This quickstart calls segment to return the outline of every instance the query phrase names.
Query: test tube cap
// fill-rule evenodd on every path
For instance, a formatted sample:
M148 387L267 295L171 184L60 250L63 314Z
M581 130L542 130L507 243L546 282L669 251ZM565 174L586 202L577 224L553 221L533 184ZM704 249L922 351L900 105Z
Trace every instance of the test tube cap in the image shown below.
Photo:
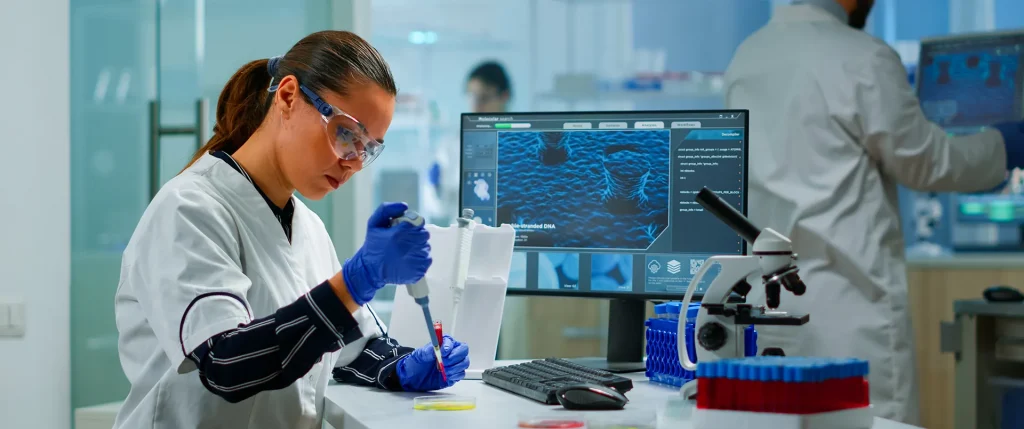
M435 395L433 396L423 396L414 398L414 410L429 411L461 411L476 409L476 398L469 396L443 395Z
M857 358L756 356L744 358L728 359L698 364L698 378L721 378L743 380L797 382L818 382L836 379L856 377L865 378L869 373L868 362Z
M701 305L700 303L691 303L687 309L687 316L685 316L689 319L695 319L698 315Z
M656 315L661 315L666 313L667 311L667 304L658 304L654 306L654 311Z

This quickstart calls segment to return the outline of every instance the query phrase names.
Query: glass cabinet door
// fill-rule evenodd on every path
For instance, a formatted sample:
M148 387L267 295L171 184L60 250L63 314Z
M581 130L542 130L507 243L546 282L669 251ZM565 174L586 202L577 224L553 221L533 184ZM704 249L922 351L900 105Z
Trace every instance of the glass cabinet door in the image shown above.
M331 28L332 0L224 0L212 1L196 0L180 2L161 2L158 24L157 93L160 127L168 132L159 137L159 181L164 182L178 173L195 152L197 142L208 139L215 124L216 102L225 83L241 66L250 61L285 54L295 42L310 33ZM329 200L316 201L302 200L330 226L331 206ZM183 130L201 130L203 138L197 140L196 134L182 133Z
M96 0L70 0L71 20L71 204L72 216L70 313L71 355L71 403L73 408L123 400L128 391L128 384L119 362L117 350L117 332L114 320L114 294L118 284L121 255L149 199L147 151L147 106L153 95L155 51L155 2Z
M331 28L333 0L255 0L179 1L71 0L72 253L71 318L72 409L125 399L129 386L119 362L114 307L122 253L155 189L181 171L200 143L211 136L217 96L229 77L247 61L283 54L298 40L309 33ZM308 203L331 228L332 205L328 200Z

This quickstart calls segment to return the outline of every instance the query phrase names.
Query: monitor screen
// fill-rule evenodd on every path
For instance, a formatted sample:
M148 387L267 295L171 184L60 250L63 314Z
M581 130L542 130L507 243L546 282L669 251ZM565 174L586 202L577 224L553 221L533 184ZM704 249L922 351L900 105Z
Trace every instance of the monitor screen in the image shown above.
M489 225L511 224L516 230L516 244L508 292L521 294L680 299L698 268L711 255L743 255L747 245L738 235L695 202L696 193L706 186L746 214L747 111L718 111L502 113L462 115L461 207L473 209L478 222ZM716 274L714 267L694 291L699 296Z
M954 133L970 133L993 124L1022 118L1024 95L1021 84L1024 71L1021 62L1024 51L1024 34L995 34L944 38L922 42L919 63L918 94L926 117Z
M1024 32L1014 32L955 36L922 41L918 70L917 89L922 108L927 118L942 126L952 135L972 134L996 123L1023 119L1024 113ZM1021 232L1017 225L1024 221L1024 174L1016 169L1005 187L995 192L975 194L956 194L951 197L953 229L951 236L951 247L960 250L988 250L1006 247L1016 249L1020 248Z

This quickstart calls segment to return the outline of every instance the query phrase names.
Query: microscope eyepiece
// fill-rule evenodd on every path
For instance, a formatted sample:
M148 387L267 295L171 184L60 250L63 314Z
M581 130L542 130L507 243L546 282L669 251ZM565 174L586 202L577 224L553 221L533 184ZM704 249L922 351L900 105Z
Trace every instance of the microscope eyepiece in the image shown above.
M742 238L752 244L759 235L761 231L756 227L738 210L724 200L711 190L705 187L697 195L695 199L704 209L712 213L728 226Z

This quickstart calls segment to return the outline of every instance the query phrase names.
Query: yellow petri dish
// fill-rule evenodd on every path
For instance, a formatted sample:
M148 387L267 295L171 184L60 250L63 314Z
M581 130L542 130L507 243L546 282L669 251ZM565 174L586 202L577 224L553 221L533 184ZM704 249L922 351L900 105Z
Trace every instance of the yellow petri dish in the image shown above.
M414 410L427 411L463 411L475 409L476 405L476 398L465 396L440 395L436 396L427 396L414 398L414 402L413 406Z

